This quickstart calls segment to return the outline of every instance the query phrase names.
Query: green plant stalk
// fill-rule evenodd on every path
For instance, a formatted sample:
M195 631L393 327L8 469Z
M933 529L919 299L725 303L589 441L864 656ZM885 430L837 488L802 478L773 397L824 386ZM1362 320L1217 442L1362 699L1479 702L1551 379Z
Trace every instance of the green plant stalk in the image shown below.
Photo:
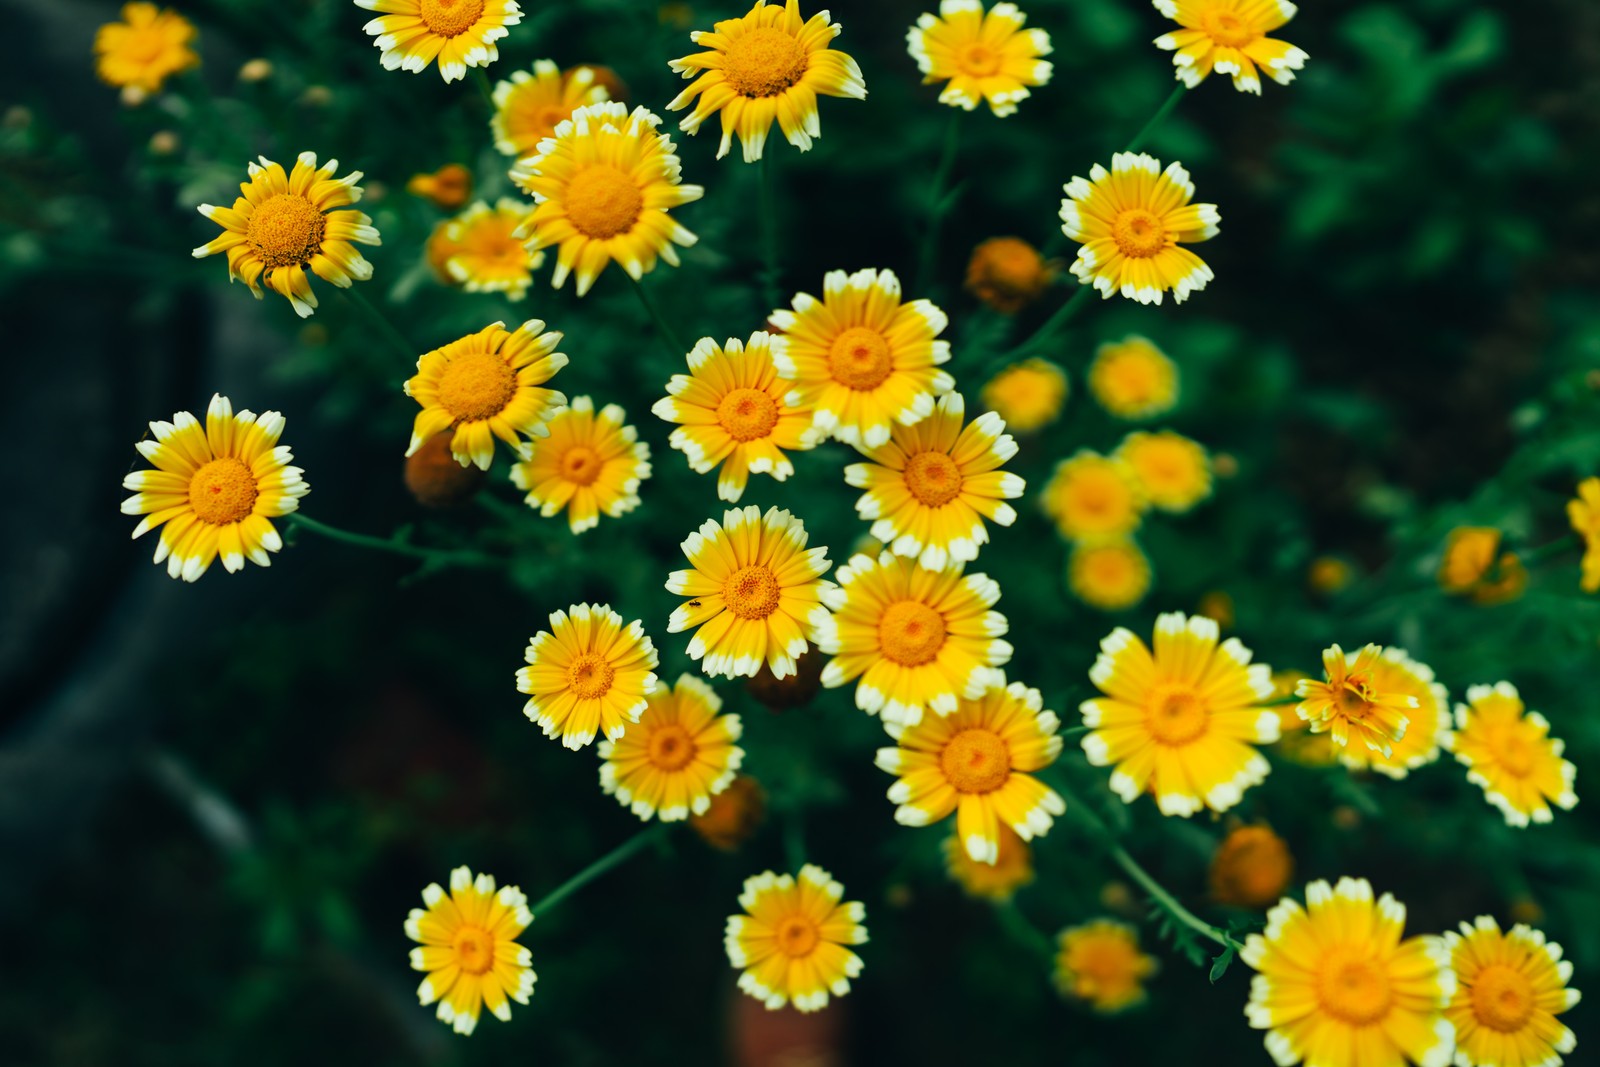
M535 916L547 911L589 883L621 864L648 845L663 836L669 828L664 824L658 824L638 832L567 880L533 904L530 909Z
M940 233L949 208L945 203L946 191L958 151L962 112L955 110L951 115L947 125L940 158L936 168L928 203L929 214L919 255L915 295L920 296L926 293L936 273Z
M310 518L297 511L287 516L286 520L291 529L304 529L334 541L422 560L436 566L499 567L505 562L493 556L472 550L447 550L414 545L392 538L385 539L343 530Z
M1174 919L1204 937L1226 948L1239 949L1243 946L1222 930L1205 922L1186 909L1132 858L1120 845L1111 844L1109 853L1114 861L1147 892L1150 897Z
M1068 322L1072 319L1081 306L1086 302L1089 295L1095 291L1091 285L1081 285L1076 293L1070 298L1031 336L1013 348L997 357L996 363L1012 360L1039 346L1048 340Z
M1517 555L1518 560L1525 568L1530 569L1548 559L1559 555L1567 551L1581 546L1582 541L1578 534L1572 533Z
M485 68L481 67L471 67L474 82L492 114L497 109L493 97L493 92Z
M779 245L775 167L772 161L775 152L764 150L759 166L759 206L762 242L763 267L760 278L767 307L761 311L763 322L768 314L782 306L781 273Z
M1156 112L1129 142L1124 150L1128 152L1137 151L1147 139L1173 111L1184 94L1188 91L1188 87L1180 82Z
M648 293L642 281L634 281L633 286L641 303L652 322L659 338L674 361L682 359L689 350L675 330L666 320L653 300Z
M1039 955L1048 963L1054 960L1054 945L1050 937L1038 928L1020 912L1013 901L1007 900L995 904L995 913L1001 927L1014 939Z
M800 806L794 806L785 814L784 827L784 845L786 862L793 872L797 874L806 862L806 851L804 837L804 817Z
M358 285L353 285L349 288L341 290L345 297L361 311L381 334L392 344L398 354L402 355L408 365L414 364L424 351L411 343L393 324L386 315L375 306L361 290Z

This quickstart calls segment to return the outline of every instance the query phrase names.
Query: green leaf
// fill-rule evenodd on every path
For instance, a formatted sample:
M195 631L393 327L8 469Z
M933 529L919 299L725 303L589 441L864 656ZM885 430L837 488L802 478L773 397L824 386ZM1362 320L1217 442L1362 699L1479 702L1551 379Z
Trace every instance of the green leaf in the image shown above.
M1213 985L1226 973L1236 954L1234 947L1230 945L1214 958L1209 973L1209 980Z

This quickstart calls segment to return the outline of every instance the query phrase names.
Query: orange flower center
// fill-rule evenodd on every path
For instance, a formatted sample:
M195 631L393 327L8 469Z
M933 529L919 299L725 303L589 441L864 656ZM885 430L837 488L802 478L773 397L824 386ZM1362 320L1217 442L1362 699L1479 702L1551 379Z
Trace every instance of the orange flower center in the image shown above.
M579 655L573 659L569 667L569 683L571 692L580 699L597 699L605 695L611 688L616 671L606 660L596 653L588 652Z
M878 331L864 327L853 327L843 331L832 343L829 358L829 370L835 380L851 389L862 391L875 389L888 378L893 369L893 362L887 340Z
M1236 15L1226 11L1212 11L1203 16L1202 27L1215 43L1224 47L1235 48L1243 47L1261 36L1259 32Z
M252 513L259 492L256 480L248 467L239 459L231 456L214 459L200 467L191 478L189 489L190 504L197 517L203 522L214 525L226 525L240 522Z
M585 445L572 445L562 453L559 462L559 469L563 479L581 486L592 485L599 477L603 468L603 461L595 450Z
M779 950L792 958L808 956L815 948L820 940L820 932L816 925L805 916L796 914L784 917L776 926L775 937Z
M744 567L734 572L724 585L724 598L729 610L738 618L754 620L764 619L776 611L779 605L781 589L775 576L768 566L757 564Z
M494 939L486 929L472 925L462 925L457 931L453 940L453 945L460 968L463 972L473 975L481 975L488 972L494 965Z
M431 32L442 37L453 38L469 30L483 14L485 9L485 0L421 0L419 16Z
M437 394L440 404L459 422L481 421L502 413L515 393L517 385L517 374L500 354L481 351L461 353L450 360L441 374L437 386Z
M991 239L980 249L978 267L988 282L1007 291L1022 294L1033 294L1046 279L1043 261L1038 252L1025 242L1012 238Z
M580 233L597 240L605 240L630 231L639 218L643 207L643 195L636 181L621 169L608 164L597 164L580 171L570 179L566 196L566 212L571 223Z
M320 251L326 230L326 217L302 196L284 193L275 196L255 208L247 223L247 240L268 269L307 264Z
M986 77L994 75L998 72L1002 57L998 50L982 42L974 42L961 48L956 57L956 62L962 73L974 77Z
M1507 1033L1518 1031L1528 1022L1536 1006L1536 994L1531 982L1519 971L1503 963L1485 966L1472 981L1471 999L1474 1015L1481 1025L1497 1031Z
M1150 733L1160 743L1172 746L1185 745L1206 733L1209 721L1209 709L1203 698L1185 685L1157 688L1150 702L1147 723Z
M547 136L553 135L556 126L570 118L573 108L563 103L547 104L537 112L536 122L538 127Z
M1333 703L1338 714L1350 719L1358 721L1362 720L1374 709L1370 699L1370 689L1365 683L1352 675L1333 693Z
M1153 212L1140 208L1130 208L1119 213L1113 223L1113 238L1122 254L1130 258L1149 258L1161 251L1167 245L1167 235L1161 221Z
M740 95L750 98L760 98L778 95L799 81L808 69L808 54L796 37L777 28L768 27L750 30L733 39L724 53L722 70L727 81Z
M946 639L946 629L943 615L926 604L916 601L901 601L892 604L884 611L879 624L880 649L885 658L904 666L918 666L933 661Z
M1327 955L1318 971L1315 984L1316 993L1323 1008L1329 1015L1355 1026L1364 1026L1382 1019L1388 1012L1393 1001L1393 993L1386 973L1380 963L1366 954L1350 948L1336 948Z
M661 724L651 732L647 744L647 757L656 768L666 771L678 771L688 765L696 755L697 747L692 737L686 729L677 722Z
M722 426L735 441L744 442L768 437L780 417L777 402L767 392L752 388L739 388L731 391L720 402L717 409L718 419Z
M961 492L963 479L959 468L950 456L941 452L928 451L916 454L907 461L903 476L907 489L915 498L926 506L936 508L944 505L955 499Z
M1504 731L1497 747L1497 755L1502 768L1509 774L1518 778L1528 777L1533 771L1538 753L1537 747L1515 727Z
M988 728L978 727L964 730L952 737L941 753L941 768L950 785L959 792L967 794L985 794L997 790L1007 781L1010 771L1009 751L1003 739Z

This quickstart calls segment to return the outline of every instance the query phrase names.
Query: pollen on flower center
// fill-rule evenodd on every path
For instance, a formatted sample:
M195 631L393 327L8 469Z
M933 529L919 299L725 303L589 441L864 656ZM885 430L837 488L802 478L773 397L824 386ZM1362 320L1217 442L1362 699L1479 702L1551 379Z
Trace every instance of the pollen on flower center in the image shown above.
M429 30L441 37L453 38L469 30L483 14L486 0L421 0L419 15Z
M302 196L283 192L260 204L251 214L247 226L247 240L267 267L276 268L307 264L320 250L326 231L327 217Z
M969 794L992 793L1006 783L1010 772L1009 752L1005 743L997 734L986 728L971 728L958 733L945 745L940 758L941 768L950 785L959 792Z
M656 768L666 771L677 771L688 765L696 755L697 747L692 737L684 727L676 723L663 723L650 734L647 744L647 757Z
M946 629L943 616L928 605L917 601L901 601L892 604L884 611L879 624L880 647L883 655L890 660L904 666L917 666L928 663L935 658L946 639Z
M834 341L830 349L829 362L830 373L835 380L852 389L864 391L874 389L888 378L893 369L893 362L887 341L878 331L864 327L853 327L842 332Z
M1167 234L1160 220L1153 212L1140 208L1130 208L1119 213L1113 223L1112 236L1121 253L1130 258L1147 258L1155 256L1167 246Z
M1492 964L1483 968L1474 979L1471 992L1473 1012L1479 1022L1490 1029L1506 1033L1518 1031L1528 1022L1536 1006L1535 992L1528 978L1517 970L1504 964Z
M981 42L975 42L962 48L957 57L957 64L964 74L976 77L987 77L998 73L1001 61L1000 52Z
M723 75L736 91L744 97L757 98L774 96L783 92L800 80L807 70L808 56L797 37L778 29L768 27L745 32L731 41L723 56Z
M1324 1010L1329 1014L1352 1025L1361 1026L1376 1022L1387 1014L1393 1001L1393 995L1387 975L1375 961L1350 949L1335 949L1325 959L1317 975L1316 992Z
M747 566L735 571L725 584L724 597L730 611L736 616L743 619L764 619L777 610L780 600L780 587L771 570L765 565L756 564Z
M453 943L459 966L463 972L474 975L486 974L494 965L494 938L484 929L470 925L463 925L457 930Z
M1526 777L1533 771L1538 753L1518 731L1509 730L1504 732L1497 747L1499 761L1506 773L1519 778Z
M1359 719L1365 717L1371 709L1371 704L1365 693L1364 688L1348 681L1335 695L1335 703L1340 713L1348 718Z
M592 485L599 477L603 466L600 456L594 449L584 445L573 445L560 455L559 468L563 478L567 481L582 486Z
M718 419L722 426L735 441L743 442L763 438L769 435L778 421L779 411L776 401L764 391L752 388L741 388L730 391L717 406Z
M904 481L909 492L919 501L929 507L940 507L955 499L961 492L963 479L959 468L950 456L941 452L928 451L916 454L909 459L904 470Z
M578 172L571 179L565 199L566 212L573 226L584 235L597 240L605 240L631 230L639 218L643 207L643 194L634 178L618 168L607 164L596 164Z
M439 403L459 421L480 421L501 413L515 393L517 384L516 373L500 355L487 352L467 352L452 358L441 374L437 386Z
M1175 688L1155 692L1150 706L1148 724L1152 735L1160 742L1170 745L1184 745L1206 733L1208 722L1207 706L1203 698L1187 687Z
M611 688L616 671L604 658L594 653L583 653L573 659L569 667L570 690L579 699L594 699L604 696Z
M780 951L792 958L804 957L810 954L820 941L820 933L815 924L803 916L793 915L781 919L774 934Z
M241 460L233 457L222 457L210 461L199 468L191 478L189 489L190 504L197 517L203 522L214 525L225 525L240 522L251 514L259 492L257 482L250 470Z
M1236 15L1224 11L1208 13L1203 20L1203 28L1215 43L1224 47L1240 48L1259 38L1261 34Z

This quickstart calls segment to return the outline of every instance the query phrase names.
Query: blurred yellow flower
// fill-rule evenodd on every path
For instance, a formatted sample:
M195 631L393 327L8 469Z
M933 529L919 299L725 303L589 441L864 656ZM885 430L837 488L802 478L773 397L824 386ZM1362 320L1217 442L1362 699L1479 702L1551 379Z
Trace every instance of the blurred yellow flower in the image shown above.
M1016 237L997 237L983 241L974 250L968 264L965 287L982 302L1002 314L1015 314L1045 293L1056 278L1057 260L1046 261L1032 245Z
M584 603L550 614L550 630L535 633L525 651L526 665L517 671L517 689L530 697L524 707L524 714L541 727L546 737L560 736L563 746L575 750L590 744L599 734L612 741L623 737L627 724L638 721L659 681L653 671L658 664L658 653L638 620L627 623L609 606Z
M1057 365L1041 359L1030 359L1009 366L1002 370L983 387L979 399L983 406L997 413L1012 433L1029 433L1054 422L1059 416L1068 392L1068 379Z
M969 896L1003 902L1010 900L1017 890L1034 880L1031 846L1008 827L1001 826L998 837L998 853L994 864L978 862L970 857L956 833L945 839L942 846L948 872Z
M1375 771L1393 779L1403 778L1413 769L1433 763L1438 757L1442 746L1448 748L1451 743L1451 716L1447 690L1435 681L1434 672L1427 666L1412 659L1401 649L1386 647L1371 666L1370 683L1377 691L1413 697L1417 702L1415 710L1408 712L1408 723L1403 737L1394 741L1389 756L1363 745L1349 745L1334 750L1341 762L1353 769Z
M1016 112L1018 102L1030 96L1029 87L1044 86L1051 78L1052 64L1040 58L1052 52L1049 35L1041 29L1023 30L1026 17L1013 3L1001 2L985 12L981 0L941 0L938 16L922 13L907 35L908 49L924 76L924 84L945 83L938 102L971 111L986 101L995 116L1004 117Z
M725 790L733 781L745 753L736 744L743 730L738 714L721 714L722 700L703 680L684 673L671 689L660 685L648 695L648 703L636 723L625 723L619 739L601 741L597 751L602 761L600 776L602 788L643 820L655 816L665 823L707 813L713 796Z
M1576 498L1567 503L1567 511L1572 528L1585 540L1585 552L1582 562L1581 588L1586 592L1600 592L1600 477L1590 477L1578 485Z
M1042 504L1045 511L1055 521L1063 536L1075 539L1104 540L1124 538L1139 527L1146 504L1131 471L1123 461L1081 449L1073 456L1059 463L1043 492Z
M1290 83L1309 57L1302 49L1266 36L1292 19L1298 8L1288 0L1154 0L1154 6L1163 15L1178 22L1182 28L1164 34L1153 42L1162 50L1173 51L1178 80L1193 89L1211 73L1231 74L1236 90L1261 94L1260 72L1282 85Z
M1100 919L1062 931L1058 938L1059 950L1056 958L1055 983L1063 995L1079 1000L1098 1013L1112 1014L1137 1005L1145 999L1144 983L1158 971L1158 961L1139 950L1137 929L1125 923L1108 919Z
M1099 345L1087 375L1087 383L1091 393L1102 407L1113 416L1128 420L1145 420L1172 410L1179 397L1179 373L1176 364L1149 340L1138 336L1130 336L1121 341Z
M1264 909L1278 901L1292 877L1295 864L1286 842L1267 826L1239 826L1231 831L1214 852L1208 873L1212 899L1223 905L1252 909Z
M494 877L481 873L474 879L469 868L462 866L451 871L449 894L435 882L421 892L427 909L412 909L404 925L407 937L422 944L409 953L412 969L428 972L417 991L421 1005L438 1002L437 1017L463 1036L472 1034L484 1005L501 1021L510 1021L509 999L527 1005L535 983L529 951L515 940L533 920L525 895L515 885L497 888Z
M1466 595L1481 604L1502 603L1519 597L1527 585L1527 573L1515 553L1499 553L1502 533L1494 527L1457 527L1449 532L1438 573L1439 584L1445 592L1455 595Z
M154 3L135 2L122 5L120 22L110 22L99 27L95 35L96 72L102 81L121 88L128 103L137 103L147 95L158 91L169 76L200 65L200 57L190 46L196 35L194 25L174 10L158 8Z
M758 781L749 775L740 774L722 791L713 796L704 812L691 816L690 825L709 845L724 851L733 851L752 835L765 816L766 796Z
M1114 456L1124 462L1138 484L1141 496L1151 505L1166 512L1184 513L1211 495L1212 475L1209 457L1204 446L1171 430L1156 433L1134 432L1126 436Z
M501 198L493 208L481 200L446 224L443 239L449 243L449 253L443 260L443 272L468 292L503 292L510 301L519 301L524 297L532 280L532 271L543 263L543 252L532 252L514 235L532 210L528 205L510 198Z
M457 462L450 449L453 433L444 431L428 439L405 459L403 480L412 497L423 507L437 509L454 507L471 498L481 487L485 479L485 472L472 465L464 467Z
M797 877L767 871L746 880L738 902L744 913L727 918L724 946L733 967L740 969L739 988L774 1011L789 1003L803 1013L825 1008L830 997L849 993L849 979L859 976L863 965L859 956L847 946L864 944L869 939L864 925L865 909L860 902L842 902L843 888L825 869L807 863Z
M1387 760L1392 759L1394 743L1403 738L1419 706L1418 697L1405 692L1392 691L1379 688L1377 670L1382 650L1377 644L1369 644L1360 649L1353 663L1337 643L1322 652L1326 680L1302 679L1297 692L1302 699L1296 711L1308 722L1311 733L1328 732L1337 747L1346 748L1351 742L1379 753Z
M1577 1044L1573 1031L1555 1019L1580 1001L1579 991L1568 986L1573 969L1559 945L1547 940L1541 932L1520 924L1503 934L1493 917L1485 915L1443 935L1456 979L1456 990L1445 1011L1456 1031L1457 1063L1473 1067L1559 1067Z
M612 403L596 414L591 397L580 396L555 412L544 425L548 435L517 445L520 461L511 467L510 480L526 493L525 502L548 518L566 509L571 532L579 534L598 525L600 516L619 517L640 505L639 486L651 473L649 444L638 440L637 430L627 424L624 409Z
M409 193L429 200L441 209L452 210L459 208L470 199L473 184L471 172L464 165L452 163L443 166L433 173L418 173L408 180L406 188Z
M1128 609L1139 603L1149 591L1152 581L1150 561L1131 537L1117 537L1107 540L1095 540L1074 545L1068 561L1068 578L1071 591L1084 603L1101 611L1114 612Z
M1314 592L1326 596L1334 595L1349 586L1354 577L1355 569L1349 561L1335 556L1319 556L1312 560L1307 572L1307 583Z
M1514 686L1503 681L1493 686L1479 685L1467 689L1467 703L1456 705L1455 730L1451 745L1457 760L1468 768L1468 780L1482 787L1488 801L1500 809L1509 825L1520 827L1552 821L1551 804L1568 811L1577 803L1574 764L1563 758L1564 742L1549 736L1550 724L1539 712L1528 711Z
M605 87L597 84L594 69L583 65L564 72L551 60L539 59L533 65L532 72L519 70L512 73L509 79L496 84L492 96L496 110L491 119L491 128L497 150L515 160L535 155L541 142L556 135L556 128L579 108L612 99Z
M374 45L381 50L380 64L387 70L400 69L419 73L435 62L445 83L464 78L468 67L486 67L499 57L495 42L509 35L508 27L520 23L522 14L515 0L353 0L358 7L382 13L365 24L364 31L375 38Z

